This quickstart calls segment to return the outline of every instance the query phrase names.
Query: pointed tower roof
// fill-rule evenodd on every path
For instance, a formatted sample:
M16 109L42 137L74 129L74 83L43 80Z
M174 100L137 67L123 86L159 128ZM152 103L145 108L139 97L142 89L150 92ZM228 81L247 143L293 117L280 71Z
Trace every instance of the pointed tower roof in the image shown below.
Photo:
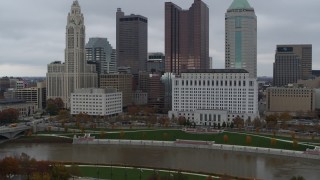
M248 2L247 0L233 0L233 2L228 9L228 10L237 9L252 9L252 8Z

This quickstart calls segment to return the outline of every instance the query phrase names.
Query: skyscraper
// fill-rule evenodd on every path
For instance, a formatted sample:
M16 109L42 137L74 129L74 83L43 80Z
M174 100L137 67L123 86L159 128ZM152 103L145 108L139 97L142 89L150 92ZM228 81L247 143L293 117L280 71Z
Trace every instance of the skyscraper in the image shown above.
M312 45L307 44L305 45L277 45L277 48L275 56L275 61L273 67L273 80L274 86L285 86L289 84L294 83L301 79L308 79L312 77Z
M117 63L118 67L130 67L133 74L138 74L139 71L146 71L147 56L148 36L148 19L140 15L136 15L132 14L130 15L126 15L120 10L122 9L118 7L116 15L116 37Z
M93 63L96 64L96 70L98 74L98 87L99 85L99 76L102 74L115 73L117 72L116 61L116 57L115 52L109 42L107 38L90 38L88 43L86 45L86 60L91 62L95 62Z
M228 9L225 15L225 69L244 69L248 71L251 78L257 78L257 18L254 10L250 5L247 0L233 0L233 2Z
M95 65L87 64L85 57L85 33L84 18L79 4L77 0L75 0L71 6L71 10L67 17L66 36L65 63L61 65L61 62L57 61L52 63L48 65L47 82L47 98L55 98L60 97L64 101L66 108L70 107L70 96L76 89L83 88L97 87L97 78L96 67Z
M178 6L171 2L166 2L165 5L165 71L174 73L178 74L182 71L188 69L209 69L209 10L206 4L200 0L195 0L191 7L187 10L183 10Z

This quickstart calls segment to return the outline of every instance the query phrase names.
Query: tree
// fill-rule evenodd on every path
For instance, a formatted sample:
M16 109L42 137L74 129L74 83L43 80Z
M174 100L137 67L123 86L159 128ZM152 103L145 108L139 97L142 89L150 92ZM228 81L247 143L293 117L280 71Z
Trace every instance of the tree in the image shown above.
M50 115L57 115L58 113L58 108L53 99L48 99L47 101L46 110L49 114Z
M5 179L9 178L10 179L15 175L19 174L19 163L17 159L12 157L4 157L6 158L2 159L0 168L1 170L0 169L1 176L5 178Z
M61 120L69 119L70 117L70 112L66 110L60 110L58 114L58 119Z
M58 109L63 109L64 107L64 103L62 99L60 98L56 98L55 97L54 102L56 105Z
M262 124L261 120L259 120L261 119L257 117L253 120L253 124L255 128L260 128Z
M18 120L19 116L19 111L17 109L9 108L10 109L5 109L1 111L0 112L0 123L11 123Z
M120 139L123 139L125 136L125 132L124 131L120 131L119 136Z
M71 176L66 167L62 164L53 164L51 168L51 176L53 180L68 180Z
M244 120L238 116L234 118L233 121L237 128L242 128L244 125Z
M271 145L274 146L276 145L276 141L277 142L275 138L272 138L270 142Z
M246 136L246 144L250 145L252 143L252 139L251 136Z
M179 124L180 125L184 125L185 127L186 123L186 118L183 116L179 116L178 120Z
M298 147L298 141L297 140L293 140L293 147L296 148Z
M278 114L274 113L276 114L271 114L265 117L267 118L265 119L267 123L267 127L270 128L275 128L278 122L279 117Z
M224 121L222 125L222 126L224 129L227 125L225 121Z
M105 139L106 137L106 132L104 131L100 131L99 138L101 139Z
M168 133L163 133L163 138L164 140L168 140L169 138L170 137Z
M81 171L79 167L79 166L72 164L74 165L71 165L68 169L69 174L72 176L79 176L77 177L81 176Z
M306 179L302 176L294 176L289 180L304 180Z
M137 115L139 112L139 108L136 106L129 106L128 109L128 114L131 115Z
M209 175L209 176L206 177L206 180L213 180L213 177Z
M224 135L223 137L224 143L228 143L229 139L228 135Z
M292 119L292 116L287 112L283 112L279 115L279 119L282 121L288 121Z

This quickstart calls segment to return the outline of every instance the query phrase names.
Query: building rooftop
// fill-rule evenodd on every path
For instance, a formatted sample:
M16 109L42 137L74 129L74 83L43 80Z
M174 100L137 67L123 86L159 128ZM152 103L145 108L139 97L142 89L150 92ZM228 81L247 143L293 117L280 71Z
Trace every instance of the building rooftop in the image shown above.
M246 70L242 69L187 69L189 70L185 70L180 73L250 73Z
M228 10L239 9L253 9L250 5L247 0L233 0L233 2L228 9Z

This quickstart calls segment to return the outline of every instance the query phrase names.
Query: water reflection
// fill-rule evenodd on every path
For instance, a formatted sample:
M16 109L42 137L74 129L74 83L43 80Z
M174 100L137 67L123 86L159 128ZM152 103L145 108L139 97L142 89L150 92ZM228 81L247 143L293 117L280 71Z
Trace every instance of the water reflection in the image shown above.
M0 145L0 159L7 155L19 155L23 152L28 154L38 160L45 160L68 161L91 163L113 163L130 165L151 166L157 168L169 168L189 170L203 172L226 173L234 176L249 177L255 177L268 180L284 180L289 179L295 175L301 175L310 180L317 180L320 175L320 162L313 160L297 159L289 157L278 157L235 152L228 152L217 150L186 148L145 147L141 146L109 145L83 145L61 144L24 144L20 143L14 144L5 143Z

